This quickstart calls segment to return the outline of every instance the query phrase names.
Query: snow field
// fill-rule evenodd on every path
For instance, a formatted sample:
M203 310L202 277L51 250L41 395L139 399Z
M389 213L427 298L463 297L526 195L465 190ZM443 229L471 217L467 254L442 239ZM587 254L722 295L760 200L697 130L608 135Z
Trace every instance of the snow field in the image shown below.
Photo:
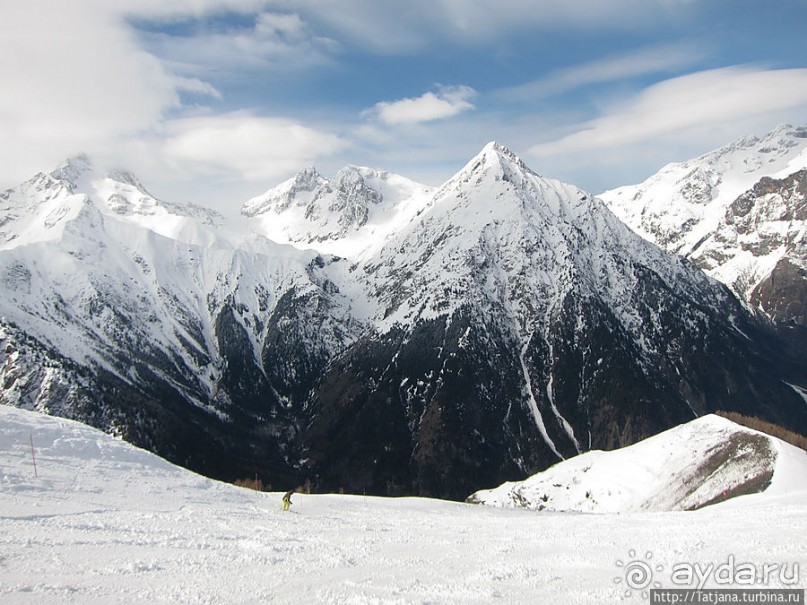
M798 564L801 588L807 581L807 508L803 493L789 494L779 490L777 498L765 501L756 495L690 513L569 514L493 508L417 498L389 499L344 495L295 495L290 513L281 511L281 493L258 493L202 478L85 426L0 405L0 602L15 603L584 603L645 602L637 591L625 596L624 569L616 564L635 550L637 557L652 553L653 565L669 570L678 562L723 564L731 554L739 561ZM34 442L38 475L34 476L30 439ZM668 587L667 572L659 570L657 580ZM799 470L802 461L795 456L789 468Z

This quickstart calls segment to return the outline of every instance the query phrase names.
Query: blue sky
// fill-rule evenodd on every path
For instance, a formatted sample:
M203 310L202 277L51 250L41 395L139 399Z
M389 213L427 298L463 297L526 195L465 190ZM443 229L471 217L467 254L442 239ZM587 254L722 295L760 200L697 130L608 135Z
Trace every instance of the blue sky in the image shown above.
M410 0L406 3L375 0L78 0L5 0L0 21L0 132L3 136L0 186L11 186L77 153L88 152L99 164L131 169L157 194L173 201L196 201L227 212L312 163L327 177L347 163L383 168L435 186L450 176L492 139L506 144L540 174L569 181L593 192L643 180L668 162L687 159L747 134L761 134L784 122L807 124L807 0Z

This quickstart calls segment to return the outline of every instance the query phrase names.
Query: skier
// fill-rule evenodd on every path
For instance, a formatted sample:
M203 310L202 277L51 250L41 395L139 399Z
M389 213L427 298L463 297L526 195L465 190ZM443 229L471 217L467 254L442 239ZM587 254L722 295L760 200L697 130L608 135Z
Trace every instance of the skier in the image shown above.
M289 490L291 491L286 492L282 499L283 507L283 511L288 511L292 503L291 500L291 496L294 492L294 490Z

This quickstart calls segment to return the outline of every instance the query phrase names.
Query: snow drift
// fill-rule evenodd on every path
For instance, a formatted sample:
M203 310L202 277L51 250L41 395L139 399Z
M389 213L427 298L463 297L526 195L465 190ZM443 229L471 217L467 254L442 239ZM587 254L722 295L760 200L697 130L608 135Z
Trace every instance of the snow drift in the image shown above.
M478 491L469 497L469 502L502 507L519 507L535 510L593 512L665 511L692 510L740 496L762 492L770 495L785 491L801 491L807 496L807 453L778 439L741 426L717 415L708 415L622 449L610 452L591 451L556 465L521 482L508 482L495 489Z

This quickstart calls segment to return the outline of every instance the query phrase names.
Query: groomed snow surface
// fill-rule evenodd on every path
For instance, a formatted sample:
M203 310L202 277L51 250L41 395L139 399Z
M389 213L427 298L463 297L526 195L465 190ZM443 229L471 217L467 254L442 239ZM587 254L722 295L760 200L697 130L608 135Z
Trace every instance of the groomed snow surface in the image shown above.
M784 580L776 573L758 588L804 588L807 583L807 455L774 441L778 454L771 490L690 512L637 512L622 514L557 513L479 506L417 498L389 499L342 495L294 495L291 512L281 511L281 493L259 493L205 479L95 430L66 420L0 405L0 603L464 603L647 603L642 590L626 583L627 562L638 559L652 564L653 586L688 588L671 584L671 569L681 563L719 566L729 562L787 566ZM788 583L796 572L797 584Z

